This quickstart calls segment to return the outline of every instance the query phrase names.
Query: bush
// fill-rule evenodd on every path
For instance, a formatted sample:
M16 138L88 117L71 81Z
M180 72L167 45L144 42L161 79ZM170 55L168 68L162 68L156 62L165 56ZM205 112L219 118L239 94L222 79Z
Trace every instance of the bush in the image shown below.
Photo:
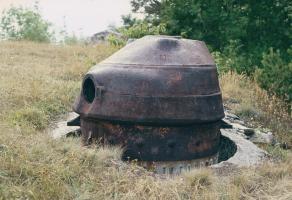
M126 45L127 42L125 38L121 38L113 34L111 34L107 37L107 41L111 44L110 45L117 47L124 47L122 46Z
M214 58L220 74L228 72L228 71L237 72L241 73L243 71L242 68L243 68L241 56L239 56L239 52L242 45L241 45L239 41L235 40L231 40L230 42L229 40L229 45L225 47L223 51L222 52L218 51L213 52L212 54Z
M217 65L219 73L221 74L229 71L236 72L239 74L253 75L254 72L257 67L257 62L254 62L253 58L243 50L243 46L245 46L238 40L230 40L226 46L224 47L222 51L216 51L212 53L213 56ZM259 52L255 52L253 56L259 56L259 54L261 58L261 53Z
M151 24L145 21L141 22L139 22L128 28L122 28L119 30L122 34L128 38L140 38L146 35L156 35L163 34L165 31L165 26L162 24L161 24L157 26Z
M290 61L286 61L283 59L279 50L276 50L276 51L272 48L270 48L269 52L263 54L263 58L261 62L262 64L262 68L257 70L256 73L256 79L260 85L260 86L269 91L275 93L280 96L284 97L285 101L291 102L292 100L292 62ZM287 51L290 52L292 51Z
M123 18L124 22L124 26L116 30L123 35L121 36L123 37L118 37L112 34L108 36L107 40L111 45L115 46L120 47L124 46L127 42L128 39L132 38L137 39L135 38L140 38L147 35L159 35L165 33L165 26L162 24L156 26L147 22L146 20L142 21L131 19L128 20L133 20L133 24L127 21L125 23L125 17ZM130 17L128 16L127 20Z
M27 9L20 7L17 8L15 7L10 8L8 11L3 12L3 15L1 19L0 29L1 31L1 37L5 39L12 40L26 40L40 42L50 42L53 38L54 33L50 31L51 24L42 18L40 14L37 6L35 6L34 9Z
M141 12L145 14L144 20L151 26L163 24L164 29L163 33L170 35L180 35L186 38L205 41L215 58L219 73L222 73L230 71L248 75L252 78L257 68L261 69L257 71L258 77L258 81L263 88L291 102L292 102L291 85L291 53L286 53L287 49L292 51L291 44L286 41L291 41L291 1L287 0L277 1L267 1L263 0L253 1L221 1L187 0L183 1L179 0L169 0L165 1L151 0L131 0L131 4L134 12ZM123 19L129 26L134 27L135 20L131 16L127 16ZM272 53L265 53L263 58L263 53L268 51L270 47L281 50L281 55L276 52Z

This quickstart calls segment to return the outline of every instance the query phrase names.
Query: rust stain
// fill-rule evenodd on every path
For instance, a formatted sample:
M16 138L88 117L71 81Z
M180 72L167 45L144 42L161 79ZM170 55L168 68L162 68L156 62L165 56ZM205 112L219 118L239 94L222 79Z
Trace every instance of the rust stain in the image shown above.
M109 58L91 69L84 77L80 94L75 101L73 109L80 115L80 122L83 144L88 145L96 142L102 145L119 145L124 148L123 159L135 159L148 162L150 167L155 161L174 161L189 160L212 156L218 152L220 136L220 120L224 117L224 113L216 66L204 43L196 41L164 36L152 36L140 39L125 47Z

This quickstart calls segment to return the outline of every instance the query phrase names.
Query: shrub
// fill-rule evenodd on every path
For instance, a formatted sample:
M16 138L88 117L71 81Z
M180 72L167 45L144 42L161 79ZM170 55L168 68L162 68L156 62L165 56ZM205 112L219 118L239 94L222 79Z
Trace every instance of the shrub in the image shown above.
M272 48L270 48L268 53L263 53L263 58L261 62L262 64L262 68L257 70L256 73L256 79L262 88L263 88L278 95L279 96L283 96L286 101L291 102L292 100L292 62L288 60L288 62L283 59L279 50L276 50L276 51Z
M212 53L213 56L217 65L219 73L221 74L229 71L236 72L239 74L243 74L252 75L254 72L256 68L256 64L249 54L245 53L243 50L243 44L238 40L230 40L226 46L224 47L222 51L216 51ZM260 54L258 53L253 53L256 54Z
M156 35L163 34L165 31L165 26L164 24L160 24L156 26L151 24L146 21L142 21L144 22L139 22L128 28L123 27L120 30L121 33L128 38L140 38L146 35Z
M126 43L127 41L123 38L122 38L115 36L117 35L111 34L107 37L107 41L111 44L110 45L117 47L122 47L127 44Z
M183 1L179 0L166 0L162 1L154 0L131 0L132 10L138 13L144 13L144 21L148 22L149 26L160 24L164 24L164 34L173 35L180 35L186 38L205 41L209 48L215 51L214 55L220 73L231 71L241 74L246 74L252 78L256 69L261 68L256 72L259 74L258 81L262 87L274 94L283 97L290 102L292 102L291 81L291 53L292 49L289 42L291 39L291 4L289 0L275 1L267 1L263 0L255 1L221 1L187 0ZM133 27L134 19L130 16L126 16L123 21ZM281 50L281 54L276 52L272 53L265 53L263 58L263 53L268 51L270 47ZM290 54L285 52L290 49Z
M40 42L50 42L53 38L54 33L50 31L51 24L42 18L40 14L37 6L35 6L34 9L27 9L20 7L17 8L15 7L10 8L8 11L3 12L3 15L1 19L0 29L1 31L1 37L5 39L12 40L26 40Z
M165 31L165 26L162 24L156 26L147 22L145 19L145 21L141 21L135 20L131 26L127 23L124 22L125 25L117 30L119 32L122 34L122 37L118 37L112 34L107 37L107 41L112 45L115 46L120 47L124 46L127 42L128 39L132 38L137 39L135 38L140 38L147 35L159 35L164 33Z

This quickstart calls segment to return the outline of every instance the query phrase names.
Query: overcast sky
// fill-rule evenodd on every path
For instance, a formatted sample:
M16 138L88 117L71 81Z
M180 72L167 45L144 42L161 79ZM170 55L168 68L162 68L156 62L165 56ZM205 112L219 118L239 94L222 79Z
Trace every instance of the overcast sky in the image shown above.
M79 36L89 36L97 32L105 30L109 24L121 25L121 15L128 14L131 12L130 0L38 0L42 16L53 24L57 30L61 30L65 23L68 34L73 32ZM8 9L11 5L18 6L22 6L29 7L33 6L35 0L0 0L0 8L1 14L4 9Z

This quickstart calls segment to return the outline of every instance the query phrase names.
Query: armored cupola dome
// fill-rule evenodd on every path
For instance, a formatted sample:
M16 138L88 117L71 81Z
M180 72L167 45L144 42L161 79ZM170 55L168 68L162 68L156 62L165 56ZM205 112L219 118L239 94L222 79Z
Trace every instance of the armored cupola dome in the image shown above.
M221 93L219 86L216 66L204 42L168 36L146 36L129 44L105 60L90 69L84 78L81 93L75 102L74 109L77 113L85 117L113 121L123 121L136 123L157 124L186 124L210 122L217 121L224 117Z

